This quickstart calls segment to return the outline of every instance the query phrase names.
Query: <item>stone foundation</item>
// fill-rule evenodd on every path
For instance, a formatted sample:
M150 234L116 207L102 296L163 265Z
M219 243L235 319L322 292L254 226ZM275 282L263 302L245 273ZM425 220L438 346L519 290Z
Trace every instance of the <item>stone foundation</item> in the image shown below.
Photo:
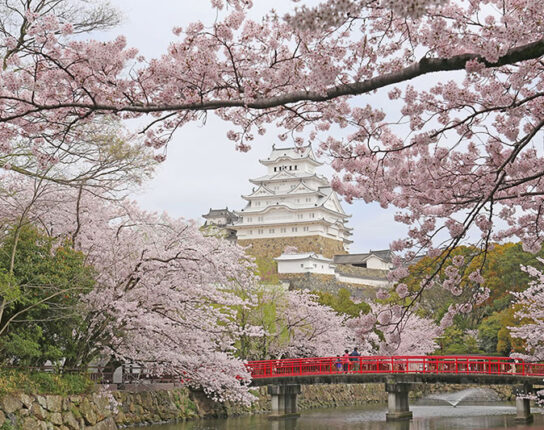
M0 428L23 430L116 430L124 427L155 423L182 421L194 418L219 417L270 412L271 402L266 387L260 387L253 391L257 399L249 408L231 404L220 404L212 401L200 392L192 392L184 388L161 390L132 392L126 391L114 391L72 396L12 394L4 396L0 401ZM383 384L328 384L326 385L302 385L302 392L298 397L298 409L306 409L346 406L373 403L386 403L387 397ZM476 386L473 385L418 384L410 392L411 399L424 397L432 392L455 391ZM498 386L490 386L505 400L514 398L510 387Z
M342 254L347 254L342 241L336 240L316 235L314 236L288 237L261 239L256 239L238 240L238 244L243 247L250 247L247 252L253 256L262 257L277 257L282 254L286 246L293 246L297 248L299 252L313 252L322 255L327 258L331 258L335 255Z
M3 397L0 402L0 428L23 430L115 430L126 426L175 421L180 421L200 416L197 405L191 398L191 394L187 389L179 388L178 389L134 392L118 391L95 393L87 395L74 395L63 397L55 395L39 395L13 394Z
M289 289L297 289L313 291L318 291L334 293L338 292L339 289L344 288L351 292L352 297L363 299L375 299L376 292L379 288L370 285L366 286L366 285L342 282L338 281L334 275L329 275L305 273L306 274L279 274L278 276L281 281L289 284Z

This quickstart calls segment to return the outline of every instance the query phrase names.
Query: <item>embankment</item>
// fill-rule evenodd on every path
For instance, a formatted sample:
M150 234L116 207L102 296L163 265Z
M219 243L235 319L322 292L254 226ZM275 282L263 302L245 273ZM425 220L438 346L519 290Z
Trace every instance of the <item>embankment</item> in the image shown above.
M200 393L164 384L160 387L148 387L150 391L141 391L142 387L137 391L106 391L85 395L60 396L56 395L33 395L18 393L6 395L0 401L0 430L116 430L127 426L176 421L206 417L266 413L271 405L265 386L254 391L257 401L250 407L242 407L238 405L215 403ZM298 401L299 409L305 409L344 406L383 402L387 400L382 384L359 385L325 385L303 386ZM426 390L414 390L411 395L417 399L433 392L456 391L470 386L438 386L421 386ZM502 387L493 387L504 400L512 396L510 390Z

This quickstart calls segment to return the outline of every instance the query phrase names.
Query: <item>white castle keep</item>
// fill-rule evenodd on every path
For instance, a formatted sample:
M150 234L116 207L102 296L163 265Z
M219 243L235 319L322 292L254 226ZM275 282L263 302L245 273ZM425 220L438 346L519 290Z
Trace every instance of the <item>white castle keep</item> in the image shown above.
M318 161L310 145L302 147L273 148L269 157L259 161L266 169L266 175L249 180L254 186L252 192L241 197L248 202L243 209L236 211L226 209L210 209L209 213L203 216L206 220L204 227L218 228L226 232L223 236L249 248L248 252L256 257L275 260L278 274L282 282L295 283L299 281L304 283L307 275L319 275L327 277L329 288L334 283L336 289L347 285L350 289L390 287L386 274L393 268L390 250L372 251L362 254L347 254L352 229L345 225L350 217L343 209L337 194L332 188L327 178L316 173L316 169L324 163ZM313 279L311 288L321 289ZM296 283L295 287L308 288Z
M344 225L350 216L345 213L336 194L326 178L316 173L316 168L323 164L316 160L316 157L310 145L300 148L273 148L271 156L259 162L267 168L267 173L263 176L249 180L255 186L250 194L241 196L248 202L245 208L234 213L240 218L234 226L239 241L271 238L319 236L341 242L345 251L351 242L350 238L352 229Z

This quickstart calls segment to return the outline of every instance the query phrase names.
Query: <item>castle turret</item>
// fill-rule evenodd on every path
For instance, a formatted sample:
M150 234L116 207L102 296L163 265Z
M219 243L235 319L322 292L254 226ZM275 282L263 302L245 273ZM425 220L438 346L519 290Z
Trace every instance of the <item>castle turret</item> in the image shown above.
M351 229L344 225L349 217L343 210L337 195L332 189L328 180L315 172L321 164L316 158L310 145L301 148L273 148L271 156L259 162L268 169L265 175L249 180L255 185L252 192L242 196L248 202L245 208L235 212L239 219L233 227L237 233L238 243L243 246L252 245L252 254L270 257L279 256L287 245L296 246L300 252L315 252L331 258L334 254L345 254L350 243Z

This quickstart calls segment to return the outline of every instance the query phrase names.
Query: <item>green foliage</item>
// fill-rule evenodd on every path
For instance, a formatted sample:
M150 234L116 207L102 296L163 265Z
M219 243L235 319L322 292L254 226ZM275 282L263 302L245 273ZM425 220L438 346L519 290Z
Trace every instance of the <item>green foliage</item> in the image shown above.
M277 267L277 262L273 258L265 257L256 257L255 261L257 268L257 275L260 277L261 281L265 283L278 284L279 282Z
M438 353L464 354L482 352L488 354L509 355L512 351L523 352L523 344L518 340L511 339L509 328L518 324L513 315L511 292L520 291L526 288L530 280L528 274L519 267L538 264L537 258L544 256L544 250L535 255L523 251L519 243L507 243L497 244L484 257L479 249L463 246L453 249L445 264L438 272L438 281L445 279L445 270L452 262L453 257L460 255L464 257L465 265L460 268L461 279L460 286L465 290L459 297L455 297L439 285L427 289L422 297L420 309L424 316L433 317L438 322L451 304L464 303L470 298L473 286L467 277L474 271L479 269L485 281L484 286L490 289L489 300L474 308L468 315L457 315L454 320L454 325L445 332L442 338L442 348ZM435 260L425 257L410 268L410 274L404 281L411 291L417 291L424 276L430 276L437 268ZM470 332L478 332L477 339L466 333Z
M483 320L478 329L479 344L481 348L485 353L489 354L493 354L497 352L498 334L502 327L501 320L501 314L496 312L487 318Z
M0 296L6 301L15 301L20 297L21 293L20 289L15 276L6 269L3 266L0 270Z
M342 287L336 294L328 292L317 292L319 299L319 303L330 307L340 314L344 314L353 317L359 316L361 312L366 314L366 313L370 312L370 306L366 303L362 302L360 303L356 303L352 300L350 291Z
M39 359L42 353L40 346L40 343L43 339L43 333L40 326L32 325L28 327L19 327L7 333L7 339L4 339L3 344L3 354L10 357L25 357L27 360L32 361Z
M57 243L32 225L27 224L11 228L0 244L0 329L3 333L0 337L0 359L11 364L37 366L48 360L56 362L63 358L68 358L77 353L77 346L73 344L72 332L84 321L78 306L80 295L91 290L94 284L94 271L85 264L85 256L72 248L69 242Z
M0 427L0 430L15 430L15 428L11 422L11 421L6 420Z
M521 244L508 243L504 244L497 244L484 256L478 248L461 246L454 249L446 260L446 264L438 271L438 280L445 279L445 270L451 263L454 256L463 256L465 260L465 266L460 269L462 277L460 286L466 289L471 288L467 277L475 270L480 270L485 282L485 286L489 288L491 292L489 300L478 309L484 315L488 315L495 311L500 311L511 305L511 291L519 291L526 288L529 278L527 274L521 270L520 265L533 265L537 263L537 257L543 256L544 252L536 255L522 251ZM427 290L424 299L424 306L431 312L443 308L447 308L452 302L464 302L470 292L469 290L458 298L452 298L450 293L438 286ZM437 268L436 260L426 256L416 264L410 267L410 274L404 281L412 291L418 290L423 277L431 275Z
M439 339L439 344L440 348L435 352L435 355L453 355L476 354L482 353L478 346L476 338L465 332L454 325L447 328L444 333Z
M84 374L61 374L45 372L29 372L16 369L2 369L0 372L0 395L16 392L22 392L32 394L54 394L61 395L82 394L92 392L95 386L88 376Z

